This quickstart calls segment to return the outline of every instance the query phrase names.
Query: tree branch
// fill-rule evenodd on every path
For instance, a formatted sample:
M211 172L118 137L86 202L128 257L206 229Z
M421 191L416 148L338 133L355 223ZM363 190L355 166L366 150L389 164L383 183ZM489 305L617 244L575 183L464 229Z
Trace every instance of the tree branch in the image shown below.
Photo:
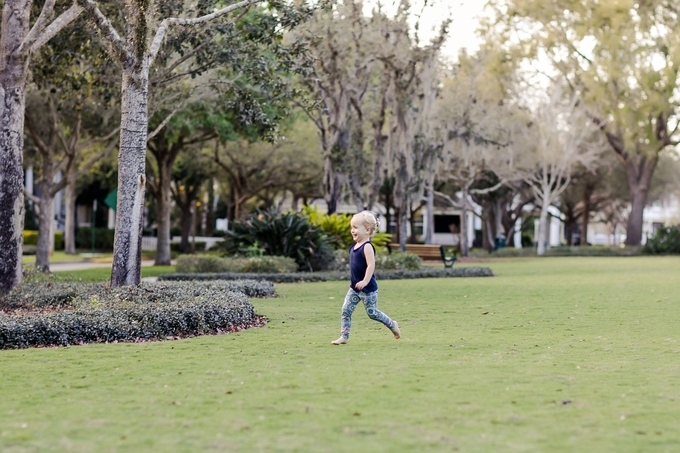
M75 174L74 178L78 178L89 171L95 163L96 163L102 158L106 156L115 146L118 141L117 137L108 144L106 148L96 155L92 157L88 163L79 171Z
M79 4L92 19L97 27L101 32L104 38L111 44L114 55L118 58L121 63L133 61L135 57L113 26L109 20L98 8L96 1L92 0L76 0Z
M263 0L243 0L234 4L233 4L207 15L192 19L170 18L163 20L158 28L149 51L148 57L149 59L149 66L152 65L158 53L170 25L179 25L190 26L213 20L231 12L239 8L246 7L253 4L261 2ZM81 1L93 1L91 0L78 0Z
M167 124L178 111L183 107L183 103L180 103L160 124L158 127L147 136L147 142L148 142L156 136Z
M81 6L74 4L66 11L58 17L44 29L40 35L36 38L34 42L30 44L30 48L31 52L35 52L57 34L79 17L83 10Z

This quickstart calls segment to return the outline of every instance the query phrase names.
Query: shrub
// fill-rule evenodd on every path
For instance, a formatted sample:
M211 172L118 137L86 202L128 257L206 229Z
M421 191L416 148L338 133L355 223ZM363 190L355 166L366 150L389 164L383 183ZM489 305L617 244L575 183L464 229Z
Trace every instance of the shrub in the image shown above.
M194 250L197 251L205 251L207 243L204 241L196 241L194 245L195 245ZM170 247L171 251L177 252L181 252L181 243L175 242L171 242ZM189 249L191 249L193 243L192 242L190 238L188 245Z
M224 258L216 256L206 255L183 255L178 258L176 268L177 272L182 273L232 272L237 273L249 272L252 273L286 273L295 272L297 265L293 259L287 257L269 256L246 258Z
M32 246L37 245L38 241L39 232L34 230L24 230L24 246L30 245ZM63 237L63 232L57 230L54 234L54 250L63 250L64 246ZM34 253L23 253L26 254L36 254Z
M417 270L421 268L421 259L416 255L412 253L399 251L386 255L380 255L376 256L376 269L389 270L399 270L403 269L412 270Z
M160 281L209 280L233 280L245 278L260 280L265 280L276 283L316 282L327 281L338 281L349 280L349 273L345 271L327 271L325 272L302 272L287 274L249 274L227 273L183 274L164 274L159 277ZM447 269L425 268L418 270L379 270L375 272L376 279L381 280L424 278L472 277L490 277L494 274L489 268L479 267L460 267Z
M309 222L318 227L327 235L334 249L339 250L347 250L354 242L350 232L351 226L350 224L352 216L351 214L341 214L335 213L330 215L319 212L318 208L306 205L303 209L302 214L308 218Z
M98 250L113 250L115 230L114 229L100 228L95 228L95 241L94 248ZM76 248L89 249L92 247L92 231L90 227L80 227L76 229Z
M260 297L273 296L273 285L268 282L240 281L223 282L169 282L146 284L135 287L124 287L112 288L101 284L47 283L23 286L10 292L0 300L0 307L12 314L0 314L0 349L40 346L79 344L97 342L153 340L234 331L253 326L259 322L246 293Z
M300 270L323 270L333 261L333 249L327 236L317 227L313 225L304 217L295 213L281 214L271 210L264 212L260 212L245 222L232 222L232 228L227 234L224 246L232 254L238 254L247 248L256 245L264 250L265 255L276 256L284 256L294 259Z
M643 253L650 254L680 254L680 227L672 227L658 229L655 235L651 238L647 240L647 242L643 248Z

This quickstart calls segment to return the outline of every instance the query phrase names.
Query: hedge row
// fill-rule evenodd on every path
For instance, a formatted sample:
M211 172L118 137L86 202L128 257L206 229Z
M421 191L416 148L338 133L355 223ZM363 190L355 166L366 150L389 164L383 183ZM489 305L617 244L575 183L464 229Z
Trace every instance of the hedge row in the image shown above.
M4 296L0 296L0 309L5 311L71 307L97 300L108 301L122 301L138 304L161 302L165 300L187 300L202 296L208 291L219 297L220 292L240 292L249 297L271 297L275 295L274 285L270 281L259 280L232 279L235 281L223 282L204 282L198 285L187 285L179 282L147 283L137 286L131 286L112 288L105 284L99 283L55 282L43 282L26 285L14 289Z
M210 273L182 274L178 273L161 275L158 280L169 281L206 280L235 280L244 278L262 280L278 283L315 282L349 280L349 274L345 272L324 272L277 274ZM428 278L473 277L490 277L494 274L489 268L479 267L459 267L445 269L425 268L418 270L379 270L375 272L376 278L382 280Z
M235 331L261 324L263 320L256 316L246 294L234 290L240 289L256 296L273 296L273 285L269 282L231 282L194 282L190 284L179 282L150 283L134 287L111 288L102 284L49 283L27 286L12 291L0 300L0 349L21 348L35 346L60 346L98 342L162 340L171 337L184 337L205 334Z
M295 272L298 267L297 263L292 258L277 256L267 256L244 258L246 257L222 257L207 255L182 255L177 260L176 269L178 273L198 273L221 272L246 273L288 273Z

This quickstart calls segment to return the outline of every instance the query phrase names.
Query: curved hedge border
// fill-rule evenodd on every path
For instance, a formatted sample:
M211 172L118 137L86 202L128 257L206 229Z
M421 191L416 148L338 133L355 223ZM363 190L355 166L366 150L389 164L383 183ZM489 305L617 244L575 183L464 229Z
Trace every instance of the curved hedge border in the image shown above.
M278 283L311 282L349 280L348 272L314 272L312 273L272 274L248 274L228 273L164 274L159 276L159 280L168 281L205 280L235 280L244 278L262 280ZM493 277L493 273L489 268L479 267L457 267L459 268L439 269L401 270L379 270L375 272L376 278L382 280L426 278L476 277Z
M244 292L234 291L239 288L258 295L273 295L273 285L269 282L242 282L196 282L188 283L176 282L145 284L135 287L111 288L101 284L54 283L26 286L11 292L0 300L0 308L5 312L0 314L0 349L21 348L35 346L60 346L98 342L162 340L171 337L185 337L205 334L231 332L264 324L264 319L256 316L252 305Z

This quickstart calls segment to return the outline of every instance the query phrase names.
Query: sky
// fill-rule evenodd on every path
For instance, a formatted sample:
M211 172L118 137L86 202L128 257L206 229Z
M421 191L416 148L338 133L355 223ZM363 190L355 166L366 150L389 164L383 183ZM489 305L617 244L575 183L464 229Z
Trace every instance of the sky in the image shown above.
M451 58L455 58L461 48L466 48L472 52L478 49L478 40L475 34L478 23L477 17L482 11L486 2L482 0L428 0L433 4L425 9L421 21L422 39L428 39L435 35L437 29L443 19L450 16L453 20L449 30L449 36L442 53ZM381 0L388 13L396 10L398 0ZM412 0L413 10L418 11L422 8L423 0ZM368 10L377 3L377 0L366 0L366 6Z

